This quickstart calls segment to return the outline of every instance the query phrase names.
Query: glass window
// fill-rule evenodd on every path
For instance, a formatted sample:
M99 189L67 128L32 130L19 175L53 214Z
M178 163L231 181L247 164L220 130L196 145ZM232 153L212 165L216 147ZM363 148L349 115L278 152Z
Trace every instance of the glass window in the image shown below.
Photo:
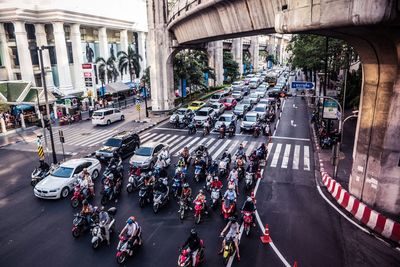
M256 116L245 116L245 121L254 122L256 122L257 118Z
M265 107L256 107L254 111L257 112L264 112L265 111Z
M56 169L52 174L52 176L62 178L70 178L73 171L73 168L64 167L60 167Z
M151 156L152 154L153 148L149 147L142 147L144 146L140 147L140 148L136 150L135 154L141 156Z
M201 111L197 111L196 114L198 116L208 116L208 112L203 110L199 110Z
M116 147L120 147L122 141L120 140L122 139L120 139L111 138L107 140L104 145L107 146Z
M115 113L120 113L120 110L115 110L114 109Z
M95 112L94 112L92 116L95 116L98 117L96 116L101 117L103 116L103 112L101 111L97 111Z
M8 38L8 40L15 40L15 38L14 25L11 23L4 23L4 27L6 34Z
M105 116L113 114L113 111L111 110L106 111L104 112Z
M32 24L25 24L25 28L27 33L27 36L28 40L35 40L36 38L34 25Z
M80 165L77 167L76 168L74 172L74 174L78 174L82 172L85 167L83 164L81 165Z
M72 43L70 42L66 42L67 51L68 59L69 64L73 64L74 63L73 60L73 56Z

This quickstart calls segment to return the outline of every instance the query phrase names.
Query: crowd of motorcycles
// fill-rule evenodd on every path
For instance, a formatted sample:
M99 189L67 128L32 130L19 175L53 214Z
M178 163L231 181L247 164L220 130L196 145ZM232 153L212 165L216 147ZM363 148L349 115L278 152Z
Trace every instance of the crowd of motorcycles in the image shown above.
M325 149L326 148L332 148L338 141L340 135L339 135L337 130L329 131L327 126L324 120L321 120L318 111L314 111L311 118L311 121L314 125L321 148ZM334 127L330 127L328 128L333 128ZM332 123L330 122L328 121L328 123Z

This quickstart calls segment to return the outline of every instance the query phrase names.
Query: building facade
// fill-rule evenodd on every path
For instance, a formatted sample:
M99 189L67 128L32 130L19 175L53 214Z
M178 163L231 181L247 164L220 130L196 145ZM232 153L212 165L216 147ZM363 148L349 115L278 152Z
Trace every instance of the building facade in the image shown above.
M9 0L0 2L0 80L22 80L31 83L35 86L42 86L38 53L34 47L49 46L49 48L43 51L43 62L46 74L46 83L49 88L59 94L66 95L86 92L85 81L81 64L95 62L96 58L101 57L106 60L112 55L116 57L119 51L127 51L130 45L143 58L141 65L142 73L146 66L147 13L145 0L114 0L111 4L103 0L94 1L90 0L85 1L73 0L66 1L60 0L33 0L29 1L19 0ZM123 75L126 81L129 75ZM96 84L100 83L97 79Z

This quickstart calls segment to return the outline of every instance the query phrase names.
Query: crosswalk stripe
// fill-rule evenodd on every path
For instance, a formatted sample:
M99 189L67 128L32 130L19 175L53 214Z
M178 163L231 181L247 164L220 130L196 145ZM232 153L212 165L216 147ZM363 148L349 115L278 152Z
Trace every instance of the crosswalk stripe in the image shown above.
M151 132L148 132L142 135L140 135L140 139L142 139L151 134Z
M304 170L308 170L309 172L310 168L310 159L309 146L304 146Z
M97 139L97 137L93 139L89 139L89 141L85 143L79 145L82 146L90 146L90 147L98 145L104 142L108 139L112 137L113 136L119 132L117 131L113 131L115 132L108 132L108 133L98 137Z
M202 138L198 143L197 145L190 148L189 150L189 154L191 154L196 148L204 143L204 142L208 139Z
M255 147L257 143L257 142L252 141L251 143L250 141L250 145L247 147L246 154L249 155L253 152Z
M165 140L169 138L168 137L172 136L170 134L166 134L165 136L158 140L156 141L159 142L164 143Z
M177 146L172 150L171 149L171 153L175 153L179 148L180 147L185 146L189 148L201 138L199 137L195 137L195 138L185 145L184 143L180 144Z
M172 140L176 139L177 136L175 135L173 135L168 139L163 142L168 145L170 144Z
M269 144L268 142L267 149L268 152L266 160L268 160L269 156L270 158L272 147L273 147L273 143L271 141Z
M144 143L151 139L153 137L157 135L157 133L154 133L150 135L145 138L140 140L142 144L143 143Z
M290 152L291 150L291 146L290 144L286 144L284 154L282 163L281 168L287 168L289 159Z
M157 142L157 143L161 141L159 140L162 140L165 135L166 134L157 134L157 135L152 137L151 140L144 141L147 143L148 142Z
M232 155L233 153L233 151L236 147L240 141L239 140L235 140L237 141L234 141L232 145L229 147L228 152L229 153Z
M168 144L170 147L175 145L175 144L179 142L187 136L180 136L180 137L169 143Z
M215 159L220 155L231 142L231 140L226 140L222 146L212 155L212 158Z
M270 166L272 167L276 167L278 162L279 157L282 145L281 143L278 143L276 147L272 161Z
M191 141L194 137L188 137L184 136L186 137L182 138L180 142L175 145L174 146L170 152L170 154L174 154L176 152L178 154L179 149L185 146L186 143Z
M116 132L118 130L113 130L115 131L106 131L102 133L96 134L95 136L91 135L88 135L87 138L85 138L82 140L75 143L74 144L74 145L79 146L86 146L90 144L97 144L101 142L101 140L104 140L105 138L105 136L107 136Z
M300 149L300 145L295 145L294 153L293 158L293 166L292 168L296 170L299 169L299 165Z
M212 143L216 140L214 138L210 138L206 144L204 145L208 148L211 144Z
M212 153L220 144L223 140L221 139L219 139L209 148L208 149L209 154L213 154Z

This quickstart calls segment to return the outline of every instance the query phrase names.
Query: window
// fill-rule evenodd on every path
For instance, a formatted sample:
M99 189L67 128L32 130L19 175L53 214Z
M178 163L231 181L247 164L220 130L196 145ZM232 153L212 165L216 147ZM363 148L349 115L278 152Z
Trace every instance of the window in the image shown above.
M17 47L13 47L11 48L12 52L12 58L14 66L20 67L19 66L19 59L18 54Z
M38 51L35 49L30 49L30 53L31 57L32 65L39 65L39 60ZM35 48L37 45L36 41L29 41L29 48Z
M25 24L25 28L27 33L27 36L28 40L35 40L36 38L34 25L32 24Z
M84 169L85 168L89 168L92 164L92 162L87 162L83 164Z
M120 113L120 110L117 110L116 108L115 113Z
M51 175L55 177L64 178L69 178L71 176L73 169L74 168L64 167L60 167L54 171Z
M15 40L15 38L14 25L11 23L4 23L4 27L6 34L8 38L8 40Z
M73 58L72 43L70 42L66 42L67 51L68 59L69 64L73 64L74 62L73 63Z
M154 153L158 153L163 147L163 145L160 145L156 146L156 147L154 151Z
M108 139L104 145L106 146L115 147L120 147L121 143L121 139L111 138L109 139Z
M113 111L111 110L107 110L109 111L105 111L104 114L105 116L113 114Z
M34 77L36 85L36 86L41 87L42 87L42 83L41 74L35 74Z
M83 164L81 165L80 165L75 169L74 174L78 174L82 172L85 167L84 168L84 164Z

